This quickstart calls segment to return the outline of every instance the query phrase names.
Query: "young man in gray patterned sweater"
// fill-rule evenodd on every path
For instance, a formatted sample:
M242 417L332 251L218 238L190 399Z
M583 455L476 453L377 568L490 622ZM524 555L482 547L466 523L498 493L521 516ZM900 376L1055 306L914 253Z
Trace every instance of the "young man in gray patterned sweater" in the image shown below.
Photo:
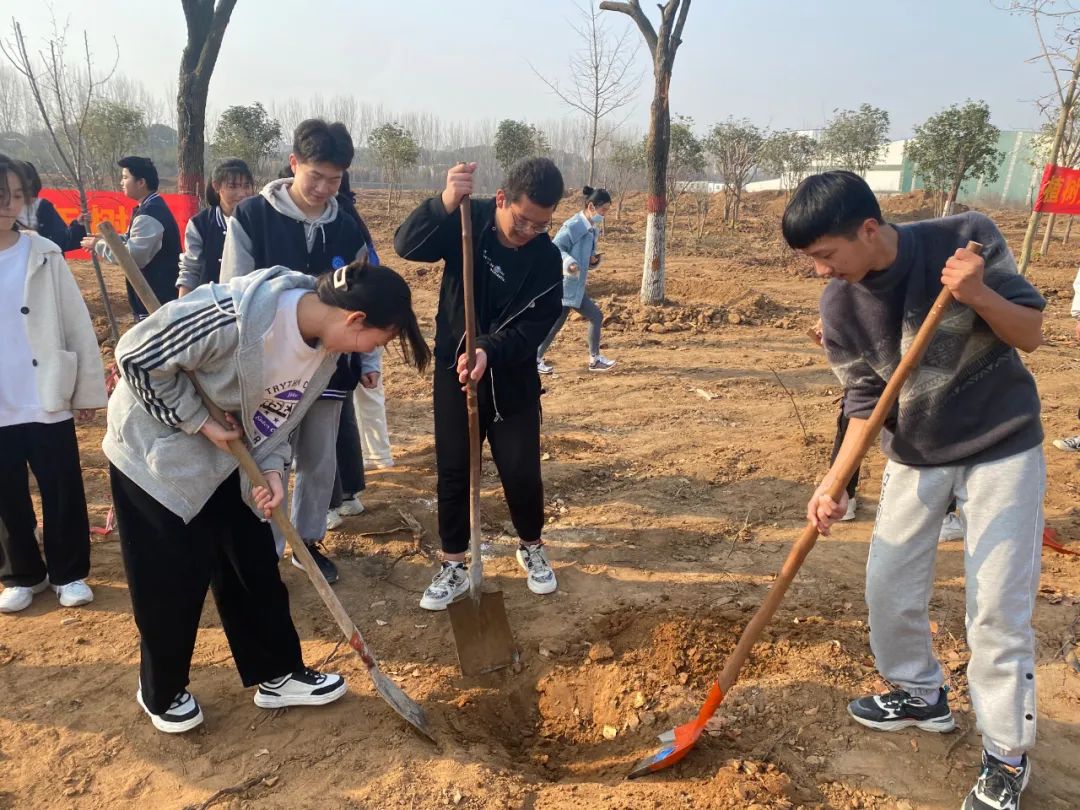
M1031 618L1039 577L1045 472L1038 392L1016 349L1031 352L1041 344L1043 298L1018 272L1001 233L987 217L975 212L896 226L885 223L873 192L861 177L837 170L807 177L796 190L782 218L787 244L812 258L818 275L831 279L820 300L824 344L831 367L844 383L849 428L838 461L853 455L873 408L944 284L955 298L919 367L902 389L897 407L882 431L882 448L889 460L882 478L880 503L869 552L866 587L871 645L879 672L895 689L851 702L848 713L861 724L886 732L910 726L943 733L954 728L943 671L933 654L928 615L939 529L949 503L955 496L966 519L965 558L969 689L984 747L982 771L964 803L965 810L1015 810L1031 774L1027 754L1035 739L1034 641ZM834 464L808 503L807 515L823 535L846 512L846 495L837 504L826 494L840 465ZM964 247L970 239L985 245L981 257Z

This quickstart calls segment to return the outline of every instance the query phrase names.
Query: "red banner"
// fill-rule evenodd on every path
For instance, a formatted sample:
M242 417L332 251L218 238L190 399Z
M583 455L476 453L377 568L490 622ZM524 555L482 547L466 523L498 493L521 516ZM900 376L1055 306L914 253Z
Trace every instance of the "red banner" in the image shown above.
M136 202L120 193L101 191L87 191L88 205L93 227L103 221L109 221L121 234L126 231ZM43 189L40 196L52 202L65 223L69 223L80 215L79 196L75 189ZM160 194L162 198L172 213L178 225L182 248L187 221L199 210L196 198L187 195L171 194ZM89 260L87 251L77 250L66 253L69 257Z
M1034 206L1035 211L1057 214L1066 214L1073 215L1080 214L1080 170L1055 165L1046 164L1038 193Z

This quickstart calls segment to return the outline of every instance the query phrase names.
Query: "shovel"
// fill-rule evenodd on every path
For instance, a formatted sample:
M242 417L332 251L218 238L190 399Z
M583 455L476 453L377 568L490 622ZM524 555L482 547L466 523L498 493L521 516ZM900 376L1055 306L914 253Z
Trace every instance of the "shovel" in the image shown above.
M300 560L312 584L353 648L363 662L378 694L415 730L429 740L435 742L422 708L414 701L392 680L381 671L372 651L314 561L309 551L282 508L278 506L272 510L272 520L285 537L294 557ZM132 287L149 312L155 312L161 305L111 223L101 222L98 227L100 233L117 259ZM269 488L265 478L243 441L237 438L228 443L229 449L254 485ZM206 396L194 373L187 373L214 420L224 427L228 425L224 412Z
M761 633L771 620L804 560L816 543L818 532L815 524L809 522L790 551L779 573L761 605L744 630L718 678L712 685L705 702L694 720L659 735L660 749L637 763L627 778L641 777L674 765L690 752L700 737L706 725L736 681L740 671ZM943 287L913 341L892 375L867 422L861 442L850 456L839 458L838 476L832 488L827 494L838 503L848 482L877 438L881 428L897 400L901 389L922 358L952 300L951 291ZM979 255L983 249L981 244L970 240L965 248Z
M517 656L501 590L484 589L480 520L481 441L476 381L471 378L475 362L476 336L476 320L474 294L473 245L470 199L467 195L461 202L463 261L463 285L465 316L465 348L469 373L466 393L470 446L470 542L469 595L447 607L454 637L461 673L466 676L478 675L511 666Z

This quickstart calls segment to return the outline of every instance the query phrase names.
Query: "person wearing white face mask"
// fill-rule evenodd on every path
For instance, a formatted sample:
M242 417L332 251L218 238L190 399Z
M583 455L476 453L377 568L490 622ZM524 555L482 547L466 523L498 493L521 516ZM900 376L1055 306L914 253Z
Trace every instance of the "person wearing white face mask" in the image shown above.
M582 190L585 199L582 210L564 223L552 241L559 249L563 258L563 311L545 340L537 351L537 371L542 374L551 374L555 369L545 361L544 355L565 323L571 310L575 310L590 322L588 335L589 371L607 372L617 364L600 354L600 342L603 314L586 292L588 270L599 266L600 257L596 252L599 231L605 216L611 205L611 195L606 189L584 186Z

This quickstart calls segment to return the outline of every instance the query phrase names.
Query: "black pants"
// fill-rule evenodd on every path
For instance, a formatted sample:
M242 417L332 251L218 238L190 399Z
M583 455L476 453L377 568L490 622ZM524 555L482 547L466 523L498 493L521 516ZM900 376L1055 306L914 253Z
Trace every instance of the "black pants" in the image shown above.
M490 378L486 376L479 385L479 409L481 436L487 438L501 480L512 521L522 541L533 542L540 540L543 526L543 488L540 463L540 403L495 422L495 410L491 399ZM469 542L469 442L466 398L454 370L438 368L434 376L434 412L439 528L443 552L460 553L467 550Z
M837 430L831 455L830 464L835 462L847 431L849 423L849 419L844 412L844 400L842 399L840 405L840 411L837 418ZM861 470L861 464L855 471L848 483L846 491L849 498L850 499L855 497Z
M31 586L40 583L47 574L53 585L62 585L85 578L89 574L90 554L89 525L74 421L69 419L55 424L25 423L0 428L0 520L7 530L2 549L8 571L0 578L5 586ZM28 465L36 480L41 497L45 562L41 559L34 533L36 522L30 491Z
M345 495L354 495L366 489L363 454L358 424L350 393L344 401L342 406L336 445L337 467L330 507L335 509L342 504Z
M187 525L110 464L111 487L122 552L136 624L140 632L141 650L140 678L144 703L152 713L165 713L174 697L188 685L190 665L207 586L212 589L220 618L243 684L248 687L303 668L299 638L290 616L288 591L280 578L274 540L268 524L262 523L241 499L239 473L234 473L215 492L197 516Z

